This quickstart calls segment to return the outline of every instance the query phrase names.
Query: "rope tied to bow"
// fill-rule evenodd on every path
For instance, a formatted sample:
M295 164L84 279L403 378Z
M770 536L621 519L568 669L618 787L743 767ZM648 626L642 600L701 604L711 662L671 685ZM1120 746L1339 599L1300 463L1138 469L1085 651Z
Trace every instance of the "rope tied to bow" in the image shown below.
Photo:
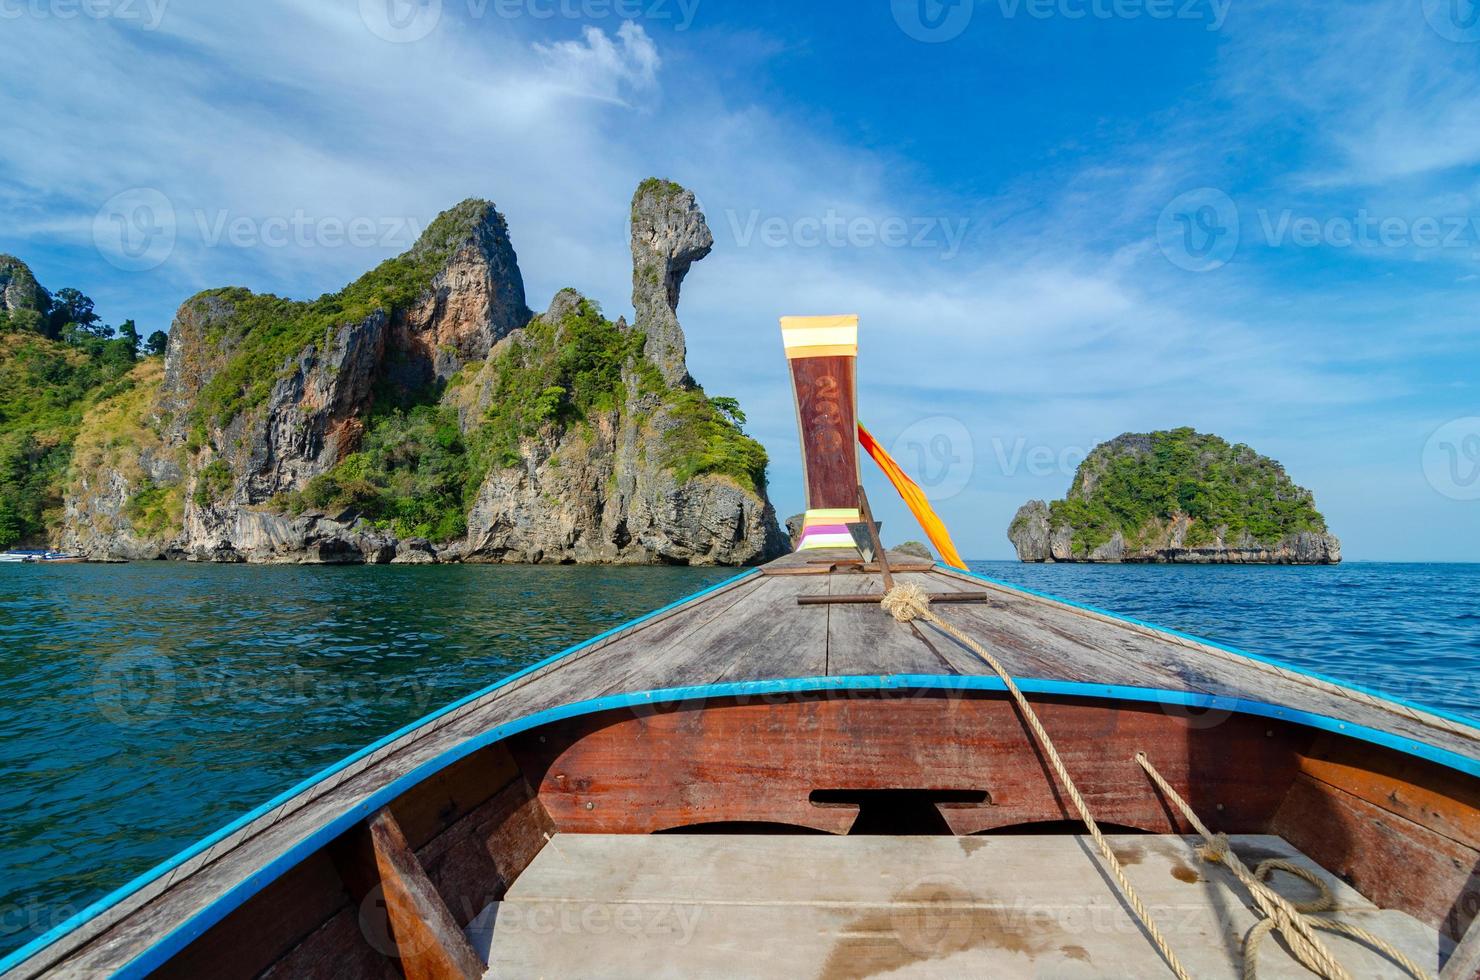
M1004 684L1039 743L1081 819L1085 824L1103 861L1117 883L1128 904L1157 949L1179 980L1191 980L1155 923L1151 913L1127 878L1123 867L1099 828L1051 739L1022 693L1000 662L986 649L962 631L940 619L932 609L928 593L918 584L901 582L890 589L881 600L882 608L902 624L918 619L929 622L972 651L991 667Z
M1244 938L1243 980L1256 980L1258 946L1269 932L1278 930L1295 956L1307 968L1328 980L1350 980L1350 975L1314 935L1316 929L1337 933L1359 940L1382 953L1414 977L1425 980L1430 976L1392 945L1357 926L1308 914L1334 908L1335 900L1327 885L1313 871L1277 857L1263 861L1251 872L1231 849L1226 834L1213 834L1142 753L1136 753L1136 761L1204 839L1197 851L1205 862L1224 864L1245 887L1263 917ZM1045 728L1006 669L985 647L935 614L926 589L912 582L898 582L881 597L881 608L901 624L924 619L977 655L997 674L1019 709L1095 843L1097 850L1143 928L1178 980L1190 979L1124 872L1124 868L1105 839ZM1291 903L1266 883L1277 869L1299 877L1315 886L1321 895L1310 902Z
M897 622L906 623L918 618L934 619L930 606L929 594L919 585L911 582L898 584L883 597L881 604L885 612L889 613Z

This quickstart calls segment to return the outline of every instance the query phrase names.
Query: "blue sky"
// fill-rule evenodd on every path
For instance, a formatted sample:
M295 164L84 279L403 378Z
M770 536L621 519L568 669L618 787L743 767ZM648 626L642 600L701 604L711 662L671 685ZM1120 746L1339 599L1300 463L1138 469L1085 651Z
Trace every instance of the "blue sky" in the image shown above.
M1009 557L1004 528L1022 501L1061 496L1082 453L1121 432L1194 425L1275 456L1316 496L1351 560L1477 560L1480 552L1480 11L1471 0L1283 4L1229 0L870 0L774 4L712 0L260 0L249 5L171 0L0 0L7 56L0 68L0 248L28 259L45 285L86 290L107 319L163 328L188 294L228 283L303 298L333 289L408 245L438 211L470 195L492 198L507 215L533 307L573 284L617 314L631 311L625 215L634 184L653 173L684 182L700 195L718 245L691 273L681 305L693 373L711 393L739 396L772 456L772 494L783 516L802 507L797 444L776 319L781 313L861 313L861 417L928 488L968 557ZM917 535L885 485L870 479L888 540Z

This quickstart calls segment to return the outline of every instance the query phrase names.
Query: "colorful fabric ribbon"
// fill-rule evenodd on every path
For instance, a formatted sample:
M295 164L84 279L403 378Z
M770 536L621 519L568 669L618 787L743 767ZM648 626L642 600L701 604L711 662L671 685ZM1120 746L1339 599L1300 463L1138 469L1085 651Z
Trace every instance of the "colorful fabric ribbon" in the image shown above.
M946 527L933 510L924 492L902 469L888 453L860 423L858 435L860 443L884 472L917 520L944 563L966 571L967 567L956 550Z

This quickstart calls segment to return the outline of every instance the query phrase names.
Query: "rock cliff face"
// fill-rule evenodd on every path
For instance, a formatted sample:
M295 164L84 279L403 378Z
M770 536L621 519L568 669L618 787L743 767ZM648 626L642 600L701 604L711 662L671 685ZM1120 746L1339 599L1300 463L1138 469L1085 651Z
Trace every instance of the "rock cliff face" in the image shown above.
M465 201L443 216L413 248L409 257L416 263L429 256L433 262L450 253L427 290L406 313L390 323L389 344L400 355L387 364L389 379L408 391L451 379L465 364L484 360L498 340L530 321L523 282L504 217L487 201Z
M637 306L659 337L659 359L644 356L642 327L577 316L578 336L558 332L586 301L563 292L544 316L532 319L503 217L487 202L467 201L439 217L410 252L384 264L338 294L301 304L240 289L213 290L185 301L174 322L163 371L138 380L125 405L105 402L88 422L99 431L125 429L109 450L78 455L57 543L95 558L175 557L193 560L347 562L501 561L743 563L770 557L784 546L764 489L764 452L757 481L721 472L676 470L661 448L666 433L696 423L671 408L670 374L689 386L676 312L678 285L708 233L701 214L645 225L641 255L634 233L634 262L660 262L670 304ZM531 348L530 336L540 337L555 375L512 371L509 358ZM589 364L609 361L622 382L594 399ZM436 487L443 519L427 523L426 486ZM510 422L508 406L527 402L542 412ZM451 465L457 477L427 482ZM683 397L708 402L697 389L684 388ZM583 331L598 320L604 332Z
M1080 466L1066 499L1050 504L1037 499L1021 506L1007 531L1021 562L1336 564L1341 561L1341 542L1328 532L1309 491L1295 485L1279 464L1245 446L1232 446L1220 438L1182 429L1165 432L1123 435L1096 448Z
M594 418L589 427L560 433L549 432L524 442L519 465L492 470L482 485L468 520L469 530L462 560L479 562L644 563L743 565L769 559L785 551L773 510L762 496L723 477L701 476L680 484L652 453L644 454L639 445L659 438L672 420L656 415L643 422L630 404Z
M0 314L23 310L44 312L49 305L49 298L25 263L13 256L0 254Z
M693 263L709 255L715 241L691 191L671 182L654 179L643 182L636 193L631 208L631 247L633 258L633 302L637 328L647 335L647 353L669 384L680 385L688 382L685 339L676 314L682 282Z

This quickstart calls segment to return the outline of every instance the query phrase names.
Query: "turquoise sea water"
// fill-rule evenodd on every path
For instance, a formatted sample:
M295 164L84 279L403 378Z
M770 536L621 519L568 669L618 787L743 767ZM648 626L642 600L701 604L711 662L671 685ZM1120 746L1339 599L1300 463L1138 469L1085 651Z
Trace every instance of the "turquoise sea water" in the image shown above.
M542 567L255 567L143 563L123 566L0 566L0 952L8 951L247 810L384 734L564 647L734 574L731 569ZM974 565L980 573L1210 638L1480 720L1480 565L1349 564L1334 568L1033 566L993 562Z

